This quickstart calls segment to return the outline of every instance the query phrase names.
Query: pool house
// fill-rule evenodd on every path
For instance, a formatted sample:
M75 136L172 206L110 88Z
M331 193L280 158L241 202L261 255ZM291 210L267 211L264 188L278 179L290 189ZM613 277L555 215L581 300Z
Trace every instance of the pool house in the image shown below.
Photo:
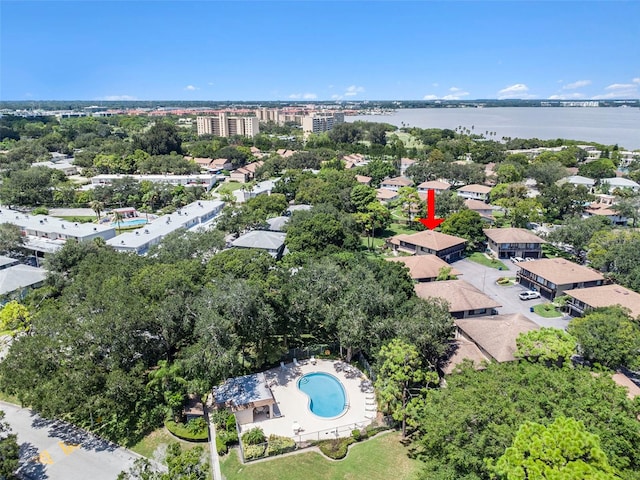
M225 383L213 389L214 401L217 408L226 408L233 412L239 425L243 425L251 423L261 418L274 418L274 410L275 400L264 373L257 373L228 379Z

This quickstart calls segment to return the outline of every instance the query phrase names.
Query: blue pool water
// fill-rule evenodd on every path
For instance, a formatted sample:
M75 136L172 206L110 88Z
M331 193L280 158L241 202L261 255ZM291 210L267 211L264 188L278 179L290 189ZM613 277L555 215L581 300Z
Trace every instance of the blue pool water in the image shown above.
M298 381L298 388L309 396L309 407L312 413L318 416L326 418L330 418L338 416L344 412L346 407L346 396L344 388L340 381L332 375L318 372L304 375Z
M132 226L144 225L144 224L148 223L146 219L131 219L127 220L123 220L119 222L119 223L121 227ZM117 222L110 223L114 226L117 226Z

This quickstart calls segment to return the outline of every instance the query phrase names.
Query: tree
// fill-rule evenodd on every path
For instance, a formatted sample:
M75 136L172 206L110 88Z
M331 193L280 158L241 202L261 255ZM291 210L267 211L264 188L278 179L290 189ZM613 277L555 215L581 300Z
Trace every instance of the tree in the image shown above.
M620 479L616 471L609 463L607 456L601 447L598 436L588 432L583 423L574 419L560 416L547 426L534 422L526 422L520 426L512 444L490 469L499 478L509 480L540 479L540 480L583 479L614 480Z
M596 160L580 165L578 169L578 173L583 176L594 179L610 178L616 176L616 167L612 160L602 158L597 160Z
M24 242L24 237L19 226L11 223L2 223L0 226L0 253L5 254L9 254L18 251L22 246Z
M578 216L568 218L564 223L549 233L548 238L549 241L563 243L571 245L578 252L585 250L591 239L596 232L602 232L612 230L611 222L607 217L595 215L587 218L583 218Z
M11 330L15 333L21 331L28 331L31 326L31 315L28 308L14 300L5 304L0 311L0 330Z
M182 153L181 145L182 141L178 133L176 126L166 121L159 121L150 127L146 132L135 138L134 144L134 148L142 150L151 155L168 155L174 152L178 154Z
M104 212L104 203L96 200L90 202L90 208L95 212L98 222L100 219L100 215L103 210Z
M413 225L415 216L419 211L422 205L422 202L418 195L416 188L410 187L401 187L398 192L398 198L396 201L401 207L403 212L407 218L409 225Z
M594 310L583 317L575 318L569 323L568 332L576 338L579 346L579 350L587 360L599 363L609 368L615 369L621 366L625 366L633 369L640 366L640 326L632 320L626 311L619 307L608 307Z
M13 478L13 475L19 467L20 453L20 449L17 440L17 436L11 432L10 426L7 422L3 421L6 413L0 409L0 478L5 479Z
M576 351L576 339L565 331L560 329L544 327L543 328L519 334L516 340L516 351L514 355L517 358L522 358L547 364L548 363L570 365L571 357Z
M376 200L376 190L373 188L366 185L362 185L358 184L353 187L351 191L350 197L352 205L354 206L356 211L362 212L367 210L367 208L370 204Z
M117 480L207 480L209 477L209 464L204 458L204 449L199 446L192 449L183 450L179 443L175 442L168 445L166 463L168 468L168 472L159 472L155 470L147 459L143 458L136 460L134 464L128 471L124 471L119 474Z
M506 212L505 216L510 222L512 227L517 228L527 228L529 224L541 222L544 218L544 208L540 202L533 198L517 199L502 199L497 201L496 204L506 208Z
M171 410L173 417L176 422L180 421L185 398L187 393L186 388L187 380L183 377L182 368L179 362L175 362L171 364L166 360L160 360L156 368L150 371L148 375L149 381L147 384L147 388L157 391L160 393L165 403Z
M112 222L115 222L117 227L118 233L120 233L121 224L124 219L123 213L117 210L112 211Z
M417 390L422 392L428 383L437 383L438 375L433 371L427 371L423 368L417 348L413 345L399 339L395 339L382 347L377 359L379 365L378 377L375 384L379 399L384 410L392 415L395 420L402 422L402 435L405 439L407 432L407 420L410 411L418 401L419 397L413 393Z
M310 211L296 212L291 218L286 230L287 234L285 243L292 252L307 252L315 254L325 252L334 252L343 249L356 250L360 245L360 240L357 234L355 223L340 213L330 209L325 211L317 207Z
M442 225L441 229L442 233L461 237L467 239L466 249L469 251L477 251L482 247L485 237L483 230L483 222L481 216L475 211L467 209L451 214Z

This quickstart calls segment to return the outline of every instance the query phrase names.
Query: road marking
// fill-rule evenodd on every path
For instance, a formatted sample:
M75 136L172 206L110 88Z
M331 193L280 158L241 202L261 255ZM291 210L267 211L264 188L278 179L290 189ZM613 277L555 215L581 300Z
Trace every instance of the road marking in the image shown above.
M46 449L39 454L38 461L43 464L53 464L54 462L49 453Z
M72 453L80 447L79 445L67 444L62 441L58 441L58 445L66 455L70 455Z

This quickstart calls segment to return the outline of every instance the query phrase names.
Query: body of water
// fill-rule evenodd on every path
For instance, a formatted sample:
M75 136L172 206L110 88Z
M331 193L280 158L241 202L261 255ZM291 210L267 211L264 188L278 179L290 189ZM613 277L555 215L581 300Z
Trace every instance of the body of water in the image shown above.
M503 137L522 138L554 139L560 138L612 145L618 144L621 149L633 150L640 149L640 109L632 107L607 108L553 107L498 107L496 108L440 108L400 109L389 115L363 115L346 117L346 121L351 122L359 120L375 122L386 122L400 127L407 126L426 128L454 129L459 126L471 129L473 125L473 133L486 135L487 131L497 133L493 138L499 140Z

